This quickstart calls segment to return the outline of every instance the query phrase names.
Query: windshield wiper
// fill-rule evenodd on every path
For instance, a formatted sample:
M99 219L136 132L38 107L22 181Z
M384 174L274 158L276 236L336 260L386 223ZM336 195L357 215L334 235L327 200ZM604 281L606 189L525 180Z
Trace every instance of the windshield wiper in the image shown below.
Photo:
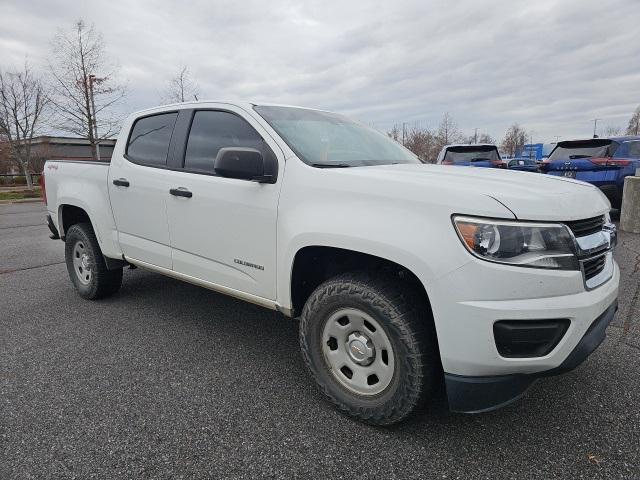
M477 157L475 157L471 159L470 162L491 161L487 158Z
M569 158L573 160L574 159L588 158L592 158L592 156L591 155L587 155L582 154L578 155L570 155Z
M313 167L322 168L349 168L351 165L346 164L342 163L313 163L312 165Z

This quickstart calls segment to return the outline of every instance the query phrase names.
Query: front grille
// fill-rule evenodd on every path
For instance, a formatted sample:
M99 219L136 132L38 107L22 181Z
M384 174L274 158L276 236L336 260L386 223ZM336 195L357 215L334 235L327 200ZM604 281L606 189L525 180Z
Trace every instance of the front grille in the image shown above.
M606 255L601 255L583 261L583 267L585 278L585 280L589 280L599 274L604 269L606 262Z
M600 216L581 220L564 222L573 232L576 237L580 237L590 235L599 231L601 231L603 226L605 222L605 219L603 215Z

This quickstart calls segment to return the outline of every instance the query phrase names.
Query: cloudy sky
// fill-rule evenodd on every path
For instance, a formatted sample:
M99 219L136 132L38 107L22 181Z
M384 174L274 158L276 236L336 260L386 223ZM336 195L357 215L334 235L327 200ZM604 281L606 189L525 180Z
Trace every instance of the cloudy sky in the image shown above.
M128 85L127 101L120 108L126 112L157 105L168 81L182 65L187 65L197 81L203 98L261 100L323 108L349 114L384 131L396 123L406 122L435 127L444 112L449 112L468 135L476 128L500 139L509 125L517 121L533 134L534 142L591 135L595 117L601 126L625 126L630 114L640 103L640 0L473 0L445 1L265 0L124 1L0 0L3 22L0 31L0 67L20 66L26 58L43 72L49 60L52 38L60 28L70 28L80 17L103 33L109 56L120 65L119 75Z

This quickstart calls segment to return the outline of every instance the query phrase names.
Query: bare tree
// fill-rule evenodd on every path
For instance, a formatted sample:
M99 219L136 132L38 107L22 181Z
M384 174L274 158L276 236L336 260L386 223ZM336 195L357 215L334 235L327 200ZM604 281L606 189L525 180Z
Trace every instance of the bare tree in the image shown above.
M8 150L9 157L18 164L24 175L29 189L33 188L29 168L32 158L32 140L43 120L49 100L44 86L40 79L36 77L26 61L22 70L0 72L0 134L5 140Z
M402 123L402 130L399 125L395 124L391 130L387 132L388 136L396 141L401 142L425 163L434 163L440 151L445 145L464 142L471 143L479 142L495 144L496 142L489 134L485 133L479 135L477 139L475 135L468 137L464 136L460 131L453 117L447 111L442 117L437 129L422 128L417 121L411 129L404 128L408 124Z
M609 125L605 127L604 131L604 135L608 137L613 137L622 135L623 129L624 128L617 126Z
M94 160L99 160L99 143L113 135L119 128L120 120L114 113L113 108L118 101L122 99L126 92L125 86L116 82L115 69L109 62L106 56L104 43L101 34L95 30L93 25L87 27L83 21L79 19L70 31L60 31L53 40L54 58L50 68L54 83L52 101L60 118L57 127L61 130L88 139Z
M501 144L501 149L509 155L511 156L515 156L517 152L521 150L526 143L528 136L526 130L517 123L514 123L506 132Z
M478 136L478 142L484 144L496 144L496 140L490 135L486 133L483 133Z
M386 133L389 137L397 142L401 143L401 133L400 129L397 124L394 124L392 129Z
M640 135L640 105L634 112L631 118L630 118L626 132L629 135Z
M478 135L474 134L466 137L465 142L471 144L496 144L495 139L486 133L483 133Z
M437 135L438 139L442 144L442 146L453 143L460 142L462 139L462 135L458 128L456 123L451 115L447 111L443 116L440 123L438 127Z
M197 84L192 78L187 66L183 66L180 70L170 81L162 97L163 102L168 103L181 103L190 100L198 100L199 93Z
M405 147L409 149L425 163L432 163L437 155L437 151L434 156L434 150L436 147L436 138L433 132L427 129L416 127L414 127L407 132L405 143Z
M446 145L465 141L464 137L458 128L456 123L450 114L448 112L443 115L437 130L434 135L434 139L435 141L429 161L435 161L437 155L442 148Z

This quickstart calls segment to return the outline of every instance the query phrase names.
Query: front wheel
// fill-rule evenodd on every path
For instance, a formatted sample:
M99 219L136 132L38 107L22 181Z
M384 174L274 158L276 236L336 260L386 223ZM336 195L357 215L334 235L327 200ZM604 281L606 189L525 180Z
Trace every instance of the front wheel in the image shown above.
M66 233L65 244L65 258L68 272L71 280L80 296L86 299L92 300L107 297L118 291L122 282L122 268L108 270L91 225L87 223L73 224Z
M365 274L344 274L325 282L312 293L303 310L300 323L300 342L304 360L322 392L343 412L359 420L376 425L389 425L400 421L407 417L432 393L438 377L439 361L428 305L410 288L405 288L393 277L375 278Z

